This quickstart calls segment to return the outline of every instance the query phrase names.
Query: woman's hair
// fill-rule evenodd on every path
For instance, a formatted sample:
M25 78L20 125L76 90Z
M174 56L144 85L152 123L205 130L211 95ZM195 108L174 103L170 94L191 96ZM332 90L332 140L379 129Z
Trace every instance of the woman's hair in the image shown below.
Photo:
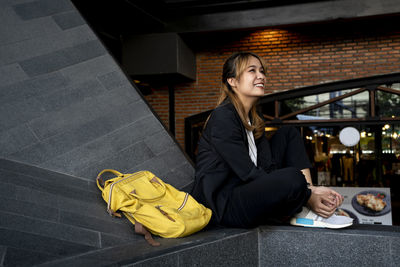
M232 88L228 82L228 79L231 78L239 79L245 70L248 64L249 59L253 57L257 58L265 71L265 65L263 60L257 55L251 52L239 52L230 56L225 62L223 66L222 83L218 105L220 105L224 100L228 98L234 106L238 113L240 117L245 128L250 131L253 131L255 139L259 138L264 134L265 128L264 120L258 115L255 104L250 111L250 116L252 121L250 126L246 120L247 114L245 114L244 106L237 95Z

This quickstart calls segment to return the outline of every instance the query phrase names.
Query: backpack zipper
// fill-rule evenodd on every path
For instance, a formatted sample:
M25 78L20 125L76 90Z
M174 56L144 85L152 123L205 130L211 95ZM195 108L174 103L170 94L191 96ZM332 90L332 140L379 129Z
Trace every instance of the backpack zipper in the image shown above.
M110 215L114 215L116 213L109 207L111 206L111 202L112 192L114 185L127 179L132 177L133 176L140 174L140 172L131 175L121 180L115 182L111 184L110 189L109 199L107 207L107 210ZM183 202L179 208L176 210L180 211L183 209L187 202L189 195L189 193L186 193ZM160 207L162 206L158 206L155 208L158 208L161 212ZM122 176L123 178L123 175Z
M178 209L178 211L182 210L186 204L189 196L189 193L186 193L184 200L182 204Z
M167 213L161 209L162 206L161 205L158 205L154 207L159 210L162 214L172 221L174 222L176 221L167 214L169 213ZM187 202L189 195L189 193L187 193L186 192L185 197L182 204L181 205L177 210L180 211L183 209Z
M115 182L111 184L110 189L109 199L108 201L107 210L108 212L111 216L115 214L115 213L112 209L111 211L110 205L111 207L111 202L112 192L114 185L125 180L141 173L141 172L137 173L136 173L129 176L121 180ZM120 176L123 177L123 176L124 175Z

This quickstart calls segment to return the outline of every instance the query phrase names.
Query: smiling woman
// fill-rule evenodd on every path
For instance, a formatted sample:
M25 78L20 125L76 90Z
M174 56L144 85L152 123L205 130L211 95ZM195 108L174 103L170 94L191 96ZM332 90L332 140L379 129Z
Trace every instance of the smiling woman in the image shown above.
M196 179L192 193L195 198L213 211L212 222L226 226L247 228L263 224L271 220L289 221L290 217L295 216L290 222L294 225L321 227L340 228L353 224L351 219L347 220L333 214L342 201L342 196L333 190L323 187L315 187L311 185L310 164L300 135L294 127L281 127L269 141L265 136L264 121L257 112L256 105L259 98L263 96L266 79L263 60L254 53L242 52L235 54L228 58L223 67L221 93L218 105L210 115L199 142L196 166ZM310 208L304 208L307 204Z
M264 88L266 80L265 71L265 65L262 58L255 54L250 52L243 52L232 55L225 63L223 68L221 92L218 102L218 106L227 100L231 101L239 115L245 128L250 131L254 131L255 138L259 138L264 132L264 122L260 115L257 112L256 103L259 98L264 95Z

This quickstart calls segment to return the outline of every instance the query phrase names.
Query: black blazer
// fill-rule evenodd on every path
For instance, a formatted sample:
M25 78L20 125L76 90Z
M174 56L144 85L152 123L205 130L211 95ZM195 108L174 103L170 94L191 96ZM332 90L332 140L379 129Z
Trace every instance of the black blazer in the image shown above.
M213 111L199 141L198 152L196 163L196 170L194 187L191 193L194 198L213 211L213 220L220 222L224 213L227 202L234 187L252 180L261 178L276 167L272 159L270 147L267 137L263 136L256 140L257 152L257 168L251 160L249 153L248 143L246 131L238 114L232 103L226 101Z

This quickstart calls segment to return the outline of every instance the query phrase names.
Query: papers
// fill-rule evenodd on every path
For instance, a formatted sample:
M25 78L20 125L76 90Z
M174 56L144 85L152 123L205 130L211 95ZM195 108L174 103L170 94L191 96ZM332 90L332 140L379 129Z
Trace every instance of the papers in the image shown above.
M344 199L342 206L338 209L341 210L352 218L354 219L354 224L369 224L388 225L392 225L391 201L390 198L390 188L379 188L357 187L329 187L343 195ZM357 194L366 195L371 194L383 200L386 204L384 208L379 211L375 211L369 208L365 207L361 205L357 202Z

